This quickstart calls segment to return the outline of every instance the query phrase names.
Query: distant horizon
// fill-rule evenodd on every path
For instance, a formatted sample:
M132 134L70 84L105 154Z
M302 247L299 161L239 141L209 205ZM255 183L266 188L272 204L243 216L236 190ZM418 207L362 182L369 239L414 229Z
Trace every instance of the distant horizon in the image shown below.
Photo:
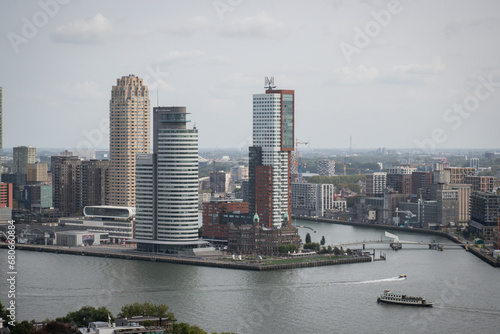
M363 153L376 151L382 148L388 151L404 151L404 153L420 153L421 155L436 154L443 152L469 151L476 152L490 152L495 153L500 150L500 148L444 148L432 150L433 151L424 152L416 148L409 148L399 147L393 148L385 147L363 148L334 148L318 147L310 148L300 147L299 152L308 151L336 151L344 153L348 153L350 151L353 153ZM81 149L72 148L44 147L38 147L31 145L37 149L37 154L44 151L53 152L58 152L58 153L66 151L73 152L109 152L109 148ZM245 150L237 147L199 147L199 151L248 151L248 146ZM7 151L12 151L14 147L8 147L0 150L0 152ZM27 145L18 145L21 146L31 146Z

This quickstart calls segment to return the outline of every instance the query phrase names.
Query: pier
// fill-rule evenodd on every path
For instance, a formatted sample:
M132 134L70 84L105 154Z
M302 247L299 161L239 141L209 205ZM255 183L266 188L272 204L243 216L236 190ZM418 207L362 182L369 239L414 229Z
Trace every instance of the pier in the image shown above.
M20 250L44 252L59 254L67 254L85 256L102 257L116 259L147 261L182 264L221 268L260 271L267 271L313 267L333 265L372 262L371 256L344 257L340 258L331 258L317 254L300 262L287 263L285 259L277 258L272 264L268 264L264 261L260 262L256 261L235 261L210 258L194 258L153 253L138 252L134 250L118 249L110 247L101 247L92 249L92 247L73 247L49 246L30 244L16 244L16 250ZM0 244L0 248L8 248L8 244Z

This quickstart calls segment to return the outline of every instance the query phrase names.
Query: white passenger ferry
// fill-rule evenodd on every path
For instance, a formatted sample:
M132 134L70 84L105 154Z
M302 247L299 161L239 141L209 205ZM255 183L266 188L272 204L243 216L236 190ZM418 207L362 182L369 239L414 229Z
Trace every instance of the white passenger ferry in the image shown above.
M391 293L390 290L384 290L384 293L377 298L377 302L380 303L380 302L398 304L415 306L430 307L434 304L433 303L427 302L425 298L421 297L414 297L402 294Z

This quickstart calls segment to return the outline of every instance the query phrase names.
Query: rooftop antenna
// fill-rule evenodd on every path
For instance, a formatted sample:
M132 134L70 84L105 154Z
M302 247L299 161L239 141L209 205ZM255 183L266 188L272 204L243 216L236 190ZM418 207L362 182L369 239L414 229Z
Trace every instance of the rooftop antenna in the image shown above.
M157 86L157 107L159 107L159 89Z
M271 78L265 77L265 87L267 90L271 90L275 88L277 87L274 84L274 77L269 77Z

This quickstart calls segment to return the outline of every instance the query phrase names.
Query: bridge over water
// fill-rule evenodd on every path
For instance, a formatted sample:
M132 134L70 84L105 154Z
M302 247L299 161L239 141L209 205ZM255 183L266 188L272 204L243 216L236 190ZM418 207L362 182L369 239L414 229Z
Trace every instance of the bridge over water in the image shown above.
M385 240L381 238L380 240L367 240L352 242L343 243L339 245L333 245L333 247L339 247L337 248L346 247L358 246L362 245L364 250L366 245L381 244L388 244L395 250L401 249L403 244L412 245L420 245L427 246L432 249L438 249L444 247L444 246L448 247L452 246L459 247L463 247L467 245L466 243L447 243L431 241L410 241L400 240L398 236L393 234L386 231L384 236L391 240Z

